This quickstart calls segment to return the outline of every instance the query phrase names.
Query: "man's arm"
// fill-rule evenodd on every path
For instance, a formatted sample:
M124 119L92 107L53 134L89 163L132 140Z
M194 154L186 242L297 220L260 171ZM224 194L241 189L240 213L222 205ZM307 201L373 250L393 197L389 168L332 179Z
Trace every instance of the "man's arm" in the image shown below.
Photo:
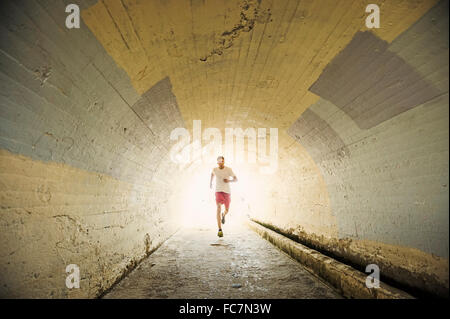
M212 183L214 176L214 172L211 172L210 184L210 188L212 188Z
M230 172L232 173L232 175L231 175L233 179L232 180L228 179L224 179L225 184L226 183L233 182L237 182L238 180L237 176L235 174L234 176L234 172Z

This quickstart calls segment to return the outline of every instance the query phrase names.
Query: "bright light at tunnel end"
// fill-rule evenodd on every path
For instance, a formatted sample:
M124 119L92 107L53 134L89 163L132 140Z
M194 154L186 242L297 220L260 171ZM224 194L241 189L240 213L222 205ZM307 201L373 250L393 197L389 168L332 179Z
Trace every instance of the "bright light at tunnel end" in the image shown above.
M238 182L230 186L232 190L229 217L226 227L241 224L251 216L250 203L259 201L263 190L264 179L277 172L278 166L278 128L272 128L224 128L225 138L219 128L207 128L202 131L201 120L194 120L192 134L185 128L176 128L171 131L170 138L170 143L177 142L170 148L170 160L178 166L181 172L179 184L179 190L176 194L173 202L177 205L176 210L182 212L179 219L180 227L216 228L216 208L214 187L209 188L209 179L213 168L217 166L216 157L223 155L225 159L225 165L231 167L238 178ZM247 144L245 149L245 138Z
M213 165L200 164L190 170L186 170L182 178L180 178L179 190L175 195L174 205L178 206L174 208L181 213L178 221L180 227L188 227L207 229L212 229L216 227L216 214L215 191L214 186L209 188L209 179ZM246 164L234 164L232 168L238 178L238 182L231 185L231 200L229 212L225 227L231 229L242 224L246 220L251 216L251 203L257 200L262 191L261 185L254 176L259 173L252 171Z

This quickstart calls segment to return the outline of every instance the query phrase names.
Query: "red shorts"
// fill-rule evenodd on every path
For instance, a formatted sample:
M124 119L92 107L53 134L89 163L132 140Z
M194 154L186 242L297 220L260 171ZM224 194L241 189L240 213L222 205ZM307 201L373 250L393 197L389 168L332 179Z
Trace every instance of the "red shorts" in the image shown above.
M216 204L224 204L227 210L228 210L229 206L231 200L230 195L229 193L221 192L216 192L215 194L216 200Z

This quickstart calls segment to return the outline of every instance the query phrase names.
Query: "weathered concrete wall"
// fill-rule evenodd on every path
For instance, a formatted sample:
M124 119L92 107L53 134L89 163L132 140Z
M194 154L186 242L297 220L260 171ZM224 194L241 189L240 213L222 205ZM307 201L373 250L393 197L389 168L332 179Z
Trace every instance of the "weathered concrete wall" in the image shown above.
M173 212L167 207L171 191L173 167L168 157L170 129L184 126L169 78L162 78L139 97L126 75L106 53L84 24L80 29L69 30L64 27L65 7L61 2L12 1L4 4L1 11L0 86L0 131L1 163L0 295L11 297L93 297L109 287L127 269L156 247L176 230L177 224L173 222ZM65 285L65 269L68 264L78 264L81 274L81 289L68 290Z
M2 209L0 244L1 297L24 297L29 298L94 297L112 284L125 270L134 266L137 262L174 232L174 223L168 215L167 190L151 183L143 184L125 182L104 174L90 172L63 164L36 161L27 157L1 151L1 195ZM81 280L80 289L67 289L65 285L66 266L70 264L77 264L80 268Z
M354 254L342 251L338 253L359 264L374 262L381 265L381 274L397 280L410 287L416 287L443 295L448 294L448 194L448 104L448 2L442 2L397 39L383 49L378 48L374 35L357 34L350 44L331 63L311 88L314 93L323 94L324 98L311 106L289 129L289 134L305 147L317 164L324 179L330 199L330 205L337 221L338 238L347 240ZM332 252L340 249L323 243L321 247ZM297 229L292 232L299 234L305 229ZM381 252L375 253L374 247L378 247ZM366 241L357 244L351 241ZM366 43L370 37L372 44Z

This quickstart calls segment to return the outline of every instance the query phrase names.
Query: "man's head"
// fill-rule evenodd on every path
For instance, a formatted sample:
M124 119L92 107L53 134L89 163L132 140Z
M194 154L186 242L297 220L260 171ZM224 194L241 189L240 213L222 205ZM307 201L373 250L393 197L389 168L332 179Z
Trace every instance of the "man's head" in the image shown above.
M224 166L224 158L223 156L219 156L217 159L217 163L220 168L223 168Z

